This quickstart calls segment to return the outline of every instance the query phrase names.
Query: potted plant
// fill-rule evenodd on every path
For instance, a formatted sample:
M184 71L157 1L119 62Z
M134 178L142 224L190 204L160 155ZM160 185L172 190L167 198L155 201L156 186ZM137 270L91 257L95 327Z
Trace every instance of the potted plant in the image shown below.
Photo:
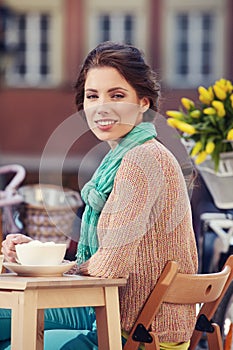
M172 110L168 110L166 113L168 117L167 124L179 130L181 138L186 141L191 142L190 154L196 164L198 165L210 158L215 172L219 171L219 165L222 153L233 152L233 86L231 81L222 78L207 88L200 86L198 88L199 98L199 102L195 104L193 101L185 97L181 98L181 106L178 111Z

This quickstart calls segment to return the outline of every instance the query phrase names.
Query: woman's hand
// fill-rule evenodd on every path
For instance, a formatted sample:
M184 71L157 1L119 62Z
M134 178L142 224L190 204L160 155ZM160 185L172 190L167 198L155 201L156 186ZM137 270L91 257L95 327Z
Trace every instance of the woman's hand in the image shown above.
M67 274L71 275L75 275L79 274L79 267L77 264L73 266L67 273Z
M1 251L5 258L8 262L15 262L16 260L16 253L15 246L18 244L27 243L31 241L32 239L29 237L22 234L9 234L5 237L7 238L2 242L2 246Z

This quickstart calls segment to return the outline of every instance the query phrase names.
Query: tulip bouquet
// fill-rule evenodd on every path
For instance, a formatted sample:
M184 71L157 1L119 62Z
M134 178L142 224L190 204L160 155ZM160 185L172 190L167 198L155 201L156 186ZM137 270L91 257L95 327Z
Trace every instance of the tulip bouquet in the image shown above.
M196 105L193 101L185 97L181 98L181 106L179 111L169 110L166 113L169 118L167 120L168 125L179 130L183 139L187 141L192 141L192 145L190 153L197 165L205 161L208 157L211 158L214 163L214 168L216 172L219 166L220 154L224 152L233 152L233 86L231 81L225 79L221 79L216 81L214 85L212 85L207 88L200 86L198 89L199 97L199 101Z

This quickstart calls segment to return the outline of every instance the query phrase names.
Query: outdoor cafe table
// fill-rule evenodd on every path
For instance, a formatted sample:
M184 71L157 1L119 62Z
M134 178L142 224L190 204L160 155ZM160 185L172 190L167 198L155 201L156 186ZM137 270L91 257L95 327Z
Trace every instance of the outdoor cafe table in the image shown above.
M99 350L117 350L122 349L121 342L121 336L119 306L118 287L126 284L126 279L120 279L100 278L72 275L66 275L59 277L25 277L10 273L0 274L0 308L5 308L12 309L11 340L11 350L43 350L43 342L44 310L45 308L95 306L97 325Z

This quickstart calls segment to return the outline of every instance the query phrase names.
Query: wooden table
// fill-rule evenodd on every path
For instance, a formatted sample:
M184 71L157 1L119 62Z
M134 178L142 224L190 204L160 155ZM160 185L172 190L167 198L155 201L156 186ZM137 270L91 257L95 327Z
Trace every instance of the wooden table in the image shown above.
M122 349L121 340L121 336L119 306L118 287L126 284L126 279L109 279L79 276L45 277L21 277L14 274L6 274L0 275L0 308L8 308L12 309L11 350L43 350L43 344L44 314L44 308L94 306L96 311L97 326L99 350L117 350Z

